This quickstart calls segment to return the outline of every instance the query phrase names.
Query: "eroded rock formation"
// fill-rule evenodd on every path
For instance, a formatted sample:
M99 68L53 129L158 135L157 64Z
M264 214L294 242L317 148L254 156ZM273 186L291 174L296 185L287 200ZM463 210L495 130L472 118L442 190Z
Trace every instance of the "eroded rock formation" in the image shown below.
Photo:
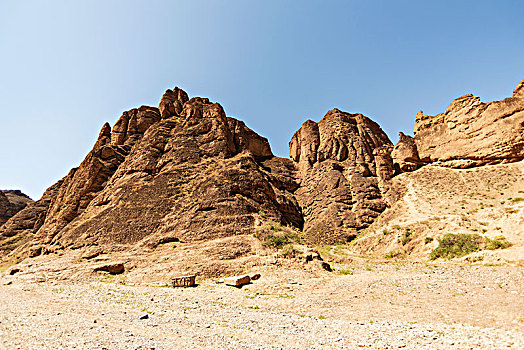
M414 171L424 164L420 159L417 147L413 137L400 132L398 142L393 149L391 153L391 156L393 160L393 165L396 173Z
M439 162L440 165L458 168L466 168L476 166L519 161L524 159L524 79L516 87L512 96L501 101L496 101L487 103L481 102L479 98L470 94L458 98L452 102L445 112L434 116L426 116L421 112L417 113L414 130L416 144L420 158L427 162Z
M200 97L191 98L181 89L166 90L157 108L145 106L124 112L112 128L108 123L104 125L93 148L79 166L45 192L42 198L15 213L7 211L8 195L0 191L0 252L24 251L34 255L68 247L75 248L100 245L123 246L136 243L150 246L164 237L193 242L254 233L261 212L268 219L301 229L310 243L327 244L348 241L372 223L397 197L390 181L394 175L415 170L428 163L458 168L524 160L524 81L520 81L511 98L485 104L470 94L455 100L445 112L433 117L417 114L414 138L401 133L398 144L394 147L379 125L361 114L351 114L333 108L318 123L308 119L293 136L289 146L291 160L273 156L268 140L251 130L241 121L227 116L221 105Z
M0 227L10 218L18 212L23 209L29 204L33 202L29 197L18 190L0 190Z
M254 233L256 218L262 210L268 218L301 229L303 221L299 206L292 193L298 186L293 176L295 168L290 160L274 157L267 140L249 129L243 122L227 117L221 105L199 97L189 99L181 89L167 90L162 98L159 109L145 106L125 112L111 129L109 124L104 125L93 148L78 168L73 169L66 177L46 192L43 198L25 211L5 227L1 237L12 237L10 246L27 244L29 237L33 237L28 245L44 245L43 253L66 247L76 248L84 246L108 244L131 244L144 240L145 244L166 235L185 241L206 240L249 233Z
M294 135L290 143L290 155L297 167L297 175L300 186L295 193L302 209L305 223L304 232L307 238L316 243L331 243L349 240L355 237L359 230L368 226L387 207L382 194L387 182L393 175L393 168L389 149L393 146L387 136L375 122L360 114L351 114L335 109L328 112L320 122L306 121Z

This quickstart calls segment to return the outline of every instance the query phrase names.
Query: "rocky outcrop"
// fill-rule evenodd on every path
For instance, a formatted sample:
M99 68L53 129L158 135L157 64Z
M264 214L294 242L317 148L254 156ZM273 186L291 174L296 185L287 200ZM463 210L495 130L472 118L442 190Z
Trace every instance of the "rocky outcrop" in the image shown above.
M379 125L361 114L351 114L333 108L318 123L308 119L293 136L289 146L291 160L275 157L267 140L250 129L241 121L227 116L221 105L200 97L189 98L182 89L167 90L161 99L158 108L145 106L124 112L112 128L108 123L104 125L94 146L80 165L46 191L43 197L15 214L6 210L10 195L0 191L0 220L7 220L0 228L0 251L24 251L34 255L68 247L73 248L102 245L121 246L138 243L151 248L165 237L187 242L206 241L254 233L260 217L301 229L308 240L319 245L348 241L370 225L398 197L390 180L394 175L415 170L429 162L456 168L524 160L524 80L514 90L513 96L502 101L483 103L475 96L467 95L455 100L445 112L436 116L417 114L414 139L401 133L395 148Z
M33 200L19 190L0 190L0 227L10 218L23 209L29 204L33 202Z
M301 207L304 218L304 233L309 240L318 243L332 243L350 240L356 236L358 231L368 226L387 206L382 196L388 181L393 176L393 167L390 155L391 142L379 126L368 118L360 114L351 114L335 109L328 112L320 122L306 121L293 136L289 146L291 159L295 162L300 186L295 193Z
M142 106L136 110L136 108L125 112L123 114L115 124L112 133L109 124L105 126L110 136L111 146L132 146L142 137L149 127L160 120L160 114L157 108L145 106Z
M414 130L416 146L421 160L455 168L465 168L484 165L520 161L524 158L524 80L518 84L511 97L498 101L486 103L481 102L479 98L470 94L461 97L453 101L445 112L434 116L425 116L421 111L417 113Z
M43 224L46 217L47 211L51 202L56 196L62 184L63 180L61 180L46 190L39 201L29 203L25 208L21 210L7 221L4 225L0 226L0 256L4 255L34 238L34 234L38 231Z
M169 89L163 95L159 104L159 109L162 119L168 118L173 116L178 115L182 112L184 103L189 100L187 93L176 86L173 90Z
M304 225L299 206L292 193L298 186L295 180L293 163L289 160L274 157L266 139L256 134L241 121L227 117L221 105L199 97L189 99L181 89L167 90L162 98L159 109L144 106L123 113L112 129L108 124L104 125L93 148L78 168L73 169L60 183L53 187L53 194L46 197L46 209L42 203L12 222L3 237L14 237L22 231L34 237L29 245L45 245L44 253L67 247L76 248L89 245L149 243L168 235L187 242L254 233L256 221L261 211L267 219L300 228ZM35 251L28 246L19 249ZM37 215L44 220L36 220Z
M391 155L393 161L393 165L396 173L414 171L424 164L420 159L417 147L413 138L401 132L399 134L399 140L392 150Z

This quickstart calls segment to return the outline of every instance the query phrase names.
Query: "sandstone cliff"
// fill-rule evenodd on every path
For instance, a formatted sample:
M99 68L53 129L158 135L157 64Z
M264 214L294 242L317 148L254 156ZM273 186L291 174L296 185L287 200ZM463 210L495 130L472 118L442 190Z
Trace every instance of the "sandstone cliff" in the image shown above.
M376 221L387 226L389 209L406 196L415 196L403 181L402 173L414 171L426 165L462 168L498 163L516 162L524 159L524 81L520 81L511 98L485 104L470 94L455 100L445 112L433 117L417 114L414 138L401 133L398 143L394 147L379 125L361 114L351 114L333 108L318 122L307 120L293 136L289 145L290 159L274 157L267 140L250 129L241 121L227 116L221 105L200 97L191 98L181 89L166 90L157 107L144 106L124 112L113 127L104 125L94 146L82 163L45 192L41 199L35 202L25 199L27 206L16 211L5 210L13 195L0 192L0 248L1 255L13 253L33 256L69 248L108 246L118 249L135 244L149 248L162 241L200 242L253 234L261 224L261 218L300 230L306 241L315 244L330 244L350 241Z
M294 135L290 143L290 155L297 167L297 176L301 185L295 194L303 211L304 219L304 234L311 241L317 243L330 243L348 241L355 237L360 229L367 227L386 207L383 195L387 181L393 176L393 167L389 149L392 145L389 139L377 124L361 114L351 114L335 109L328 112L320 122L306 121Z
M112 129L109 124L104 125L94 146L79 167L71 170L67 176L47 191L43 197L4 225L0 233L5 251L20 245L23 250L33 246L33 252L49 252L67 247L76 248L93 245L132 244L144 240L144 244L161 240L165 237L186 241L207 240L250 233L254 233L256 219L262 211L267 218L301 229L303 221L299 206L292 193L298 186L293 178L294 168L290 160L274 157L267 140L250 130L244 123L233 118L228 118L220 105L198 97L190 99L181 89L167 90L157 108L144 106L123 113Z
M0 190L0 227L10 218L18 212L23 209L29 204L33 202L29 197L18 190Z
M440 165L457 168L467 168L481 165L514 162L524 159L524 79L516 87L512 96L501 101L487 102L481 102L479 98L470 94L458 98L452 102L445 112L434 116L426 116L421 112L417 113L414 130L416 144L420 158L427 162L439 162Z

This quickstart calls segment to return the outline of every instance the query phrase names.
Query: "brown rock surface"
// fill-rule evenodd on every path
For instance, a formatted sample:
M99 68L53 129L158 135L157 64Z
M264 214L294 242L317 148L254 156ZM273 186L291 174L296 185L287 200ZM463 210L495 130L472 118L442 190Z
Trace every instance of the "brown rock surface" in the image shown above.
M414 138L401 132L399 134L399 140L391 152L391 156L393 160L393 165L397 173L404 172L413 171L419 168L423 164L420 160L417 148Z
M470 94L458 98L452 102L445 112L434 116L425 116L421 112L417 113L414 130L416 144L421 159L431 162L438 162L442 165L457 168L466 168L474 166L521 161L524 157L524 80L518 84L512 96L501 101L496 101L487 103L481 102L479 98Z
M23 209L29 204L33 202L29 197L18 190L0 190L0 227L10 218L18 212Z
M31 240L36 232L40 229L46 217L47 211L51 202L56 196L63 182L63 179L46 190L41 198L37 201L29 204L6 222L3 226L0 226L0 256L5 255L9 252Z
M142 240L149 246L163 237L171 236L184 241L196 241L253 233L258 212L264 211L268 218L291 226L302 227L302 218L299 206L292 193L298 186L293 178L294 167L291 161L273 156L267 140L250 130L243 122L227 117L222 107L204 98L196 97L189 100L181 89L166 92L160 104L162 112L153 107L142 107L124 112L111 131L109 124L104 125L96 143L79 167L73 170L35 205L10 224L3 237L13 237L24 230L25 235L18 235L16 242L5 247L12 250L18 246L28 251L32 248L24 245L29 237L35 237L29 245L44 245L43 253L48 253L67 247L76 248L93 245L135 244Z
M389 139L377 124L361 114L351 114L335 109L328 112L320 122L306 121L294 135L290 143L290 156L297 166L300 185L295 194L301 206L304 217L304 232L308 239L316 243L333 243L352 239L360 229L367 227L386 207L382 194L384 187L393 174L393 169L389 149L392 145Z
M172 116L179 115L182 111L184 103L189 100L187 93L176 86L173 90L169 89L165 92L161 99L159 106L159 109L162 119L164 119Z

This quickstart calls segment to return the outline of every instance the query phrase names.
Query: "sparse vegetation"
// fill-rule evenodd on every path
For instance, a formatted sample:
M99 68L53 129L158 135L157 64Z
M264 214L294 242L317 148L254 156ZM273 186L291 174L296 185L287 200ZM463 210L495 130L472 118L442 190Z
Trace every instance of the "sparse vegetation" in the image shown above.
M504 249L510 247L512 244L503 236L498 236L493 239L487 239L486 246L485 248L489 250Z
M294 241L298 240L298 236L285 232L281 234L270 234L266 236L262 244L266 247L282 248L282 247L291 243Z
M514 203L523 202L524 200L524 198L520 197L517 197L510 200Z
M431 243L434 239L433 237L425 237L424 243L427 244Z
M343 275L352 275L354 271L352 270L354 269L340 269L338 272L338 274Z
M508 247L512 244L506 240L502 235L493 240L481 236L477 234L452 234L450 233L445 235L439 243L439 246L430 253L430 259L442 258L449 259L461 257L476 251L484 249L488 249L492 250L497 249L503 249Z
M387 259L398 258L404 258L406 257L405 253L401 250L396 250L386 253L384 257Z
M399 243L400 243L404 246L405 245L411 240L413 233L409 228L406 228L404 232L401 237L400 236Z
M293 244L288 244L284 246L281 252L281 255L286 258L288 258L295 257L298 252L293 246Z

